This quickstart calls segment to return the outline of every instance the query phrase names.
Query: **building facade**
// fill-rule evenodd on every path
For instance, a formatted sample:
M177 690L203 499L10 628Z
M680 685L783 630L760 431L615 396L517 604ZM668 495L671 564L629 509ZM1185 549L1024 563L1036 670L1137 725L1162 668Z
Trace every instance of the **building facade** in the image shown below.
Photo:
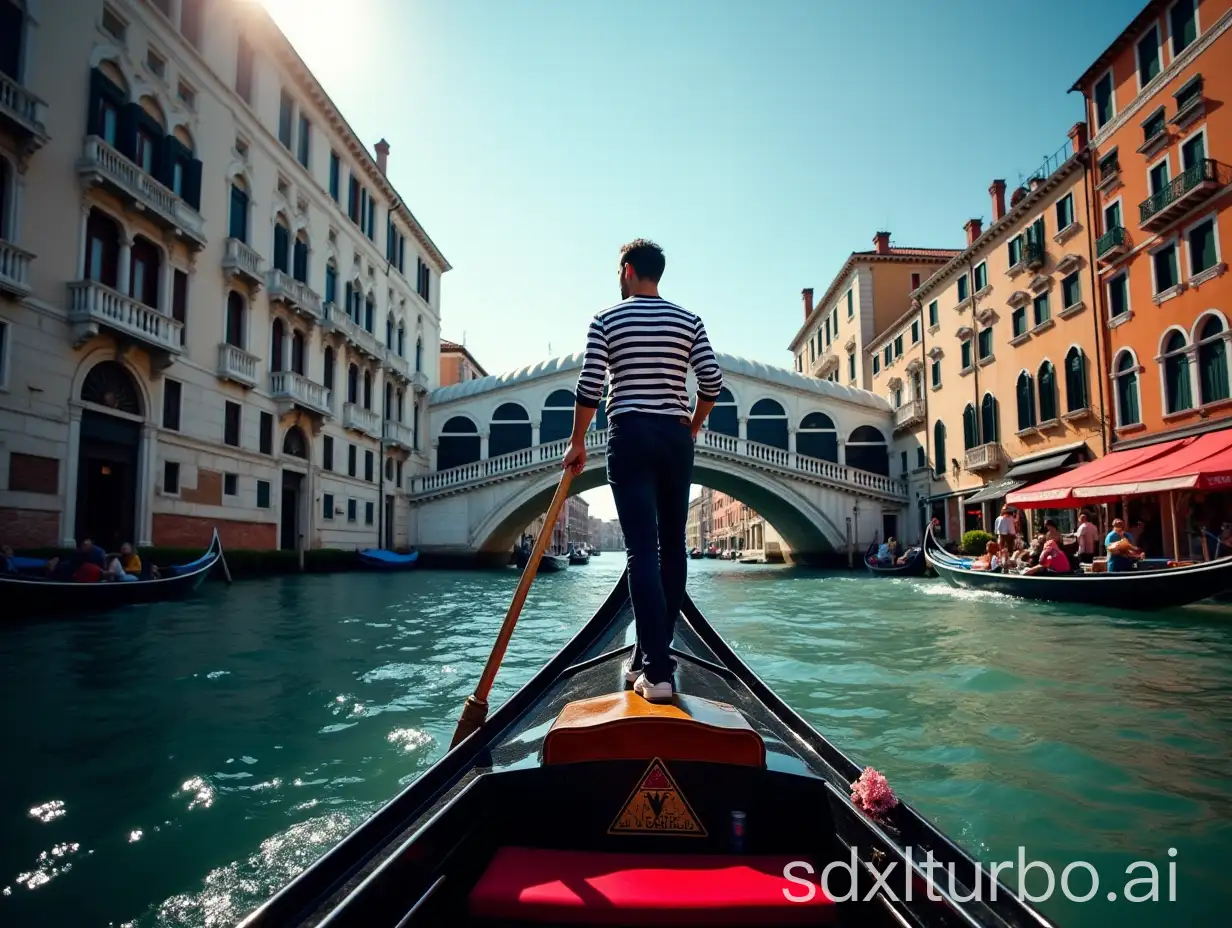
M439 370L441 386L447 386L487 376L487 372L476 360L465 346L443 339L440 343L440 359Z
M134 0L66 0L37 20L19 11L20 47L0 65L0 481L0 519L7 541L23 545L67 543L87 534L101 542L203 546L216 526L226 545L249 548L398 546L413 538L412 514L403 492L411 476L427 468L425 395L437 381L441 276L450 266L385 176L390 147L382 141L369 153L261 5L228 0L145 3Z
M703 534L702 530L703 496L699 495L690 499L686 522L686 546L690 549L703 549L707 543L706 538Z

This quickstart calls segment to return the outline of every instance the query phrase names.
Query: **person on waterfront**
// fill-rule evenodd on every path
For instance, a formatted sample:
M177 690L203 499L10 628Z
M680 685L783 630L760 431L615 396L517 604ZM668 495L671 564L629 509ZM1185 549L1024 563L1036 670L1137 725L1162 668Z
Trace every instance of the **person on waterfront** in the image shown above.
M1079 523L1076 534L1078 547L1077 556L1078 562L1084 564L1093 563L1098 541L1098 530L1086 512L1081 512L1078 517Z
M582 368L576 386L573 430L562 466L580 475L586 462L585 436L603 396L604 376L611 378L606 410L608 421L607 473L627 549L630 595L634 612L637 638L634 654L625 667L625 676L639 695L656 702L672 699L675 664L669 650L685 589L687 555L680 540L685 536L695 439L723 388L723 377L700 317L661 297L658 288L665 266L665 256L657 244L639 238L621 248L619 263L620 302L599 312L590 323ZM685 376L691 365L697 380L696 402L691 414Z
M1115 519L1112 524L1112 529L1105 538L1105 546L1107 553L1107 572L1121 572L1133 569L1135 560L1142 558L1142 553L1134 544L1132 538L1127 531L1124 519Z
M1013 513L1008 505L1003 505L1001 512L994 524L994 533L997 537L998 544L1003 551L1008 552L1014 551L1016 547L1017 531L1017 523Z

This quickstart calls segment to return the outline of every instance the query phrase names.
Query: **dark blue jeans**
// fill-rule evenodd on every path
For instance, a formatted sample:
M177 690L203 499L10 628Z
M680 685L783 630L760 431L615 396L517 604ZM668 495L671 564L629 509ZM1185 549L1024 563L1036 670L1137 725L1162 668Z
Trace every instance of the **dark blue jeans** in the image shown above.
M685 534L695 448L687 420L673 416L627 412L611 417L606 467L626 546L630 593L644 675L653 683L670 680L676 666L669 653L675 622L684 597L687 565Z

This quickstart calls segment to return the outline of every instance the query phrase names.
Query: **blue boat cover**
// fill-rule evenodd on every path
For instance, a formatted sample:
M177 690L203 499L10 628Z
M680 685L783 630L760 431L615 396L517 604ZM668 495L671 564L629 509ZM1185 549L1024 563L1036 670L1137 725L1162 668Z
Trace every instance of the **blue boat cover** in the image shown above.
M408 554L402 554L384 549L365 549L358 552L363 557L371 560L394 565L402 565L414 563L418 557L418 552L414 551Z

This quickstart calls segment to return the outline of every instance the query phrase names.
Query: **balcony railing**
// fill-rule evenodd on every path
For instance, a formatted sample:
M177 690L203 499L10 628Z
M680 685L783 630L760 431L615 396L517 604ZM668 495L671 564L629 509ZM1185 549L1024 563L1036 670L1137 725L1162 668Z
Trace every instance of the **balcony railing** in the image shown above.
M352 403L345 403L343 407L342 422L344 428L356 430L377 438L382 437L380 419L377 413L363 408Z
M39 109L45 105L38 97L31 93L7 75L0 71L0 115L25 137L25 142L32 148L39 148L45 143L48 137L40 118Z
M269 272L268 279L269 295L270 301L281 301L300 313L313 319L321 319L321 297L304 283L293 278L290 274L276 268Z
M1211 159L1204 159L1185 171L1139 205L1140 226L1146 231L1160 231L1195 206L1207 200L1222 187L1232 182L1232 168Z
M302 375L289 371L271 372L271 394L284 408L294 406L323 415L331 415L331 391L322 385L312 381Z
M1044 246L1042 243L1031 241L1025 241L1023 247L1023 262L1028 270L1036 270L1040 268L1044 265L1046 255Z
M924 420L924 402L921 398L914 400L909 400L895 410L895 429L901 429L909 427Z
M828 349L815 359L811 366L811 374L815 377L823 377L833 369L837 368L839 364L839 357L832 351Z
M10 243L0 240L0 291L18 297L24 297L32 291L29 282L29 265L34 256Z
M386 347L384 351L385 363L392 371L405 380L409 379L409 364L407 359L397 354L393 348Z
M221 266L228 276L236 276L259 288L264 282L263 263L262 258L256 250L234 237L227 239Z
M78 173L107 185L115 192L143 208L152 219L168 230L182 235L199 246L204 244L204 220L200 214L172 191L156 180L98 136L87 136L83 156L78 163Z
M417 393L426 394L429 389L429 385L427 375L421 371L414 371L409 374L409 379L414 389Z
M1000 466L1001 460L1000 446L996 443L989 442L969 449L965 453L965 466L967 470L972 472L984 470L994 469Z
M220 343L217 374L220 378L230 380L251 387L256 387L258 380L258 367L260 359L238 347L227 343Z
M174 354L181 354L183 342L183 325L169 316L96 281L87 280L69 283L70 301L69 321L74 325L77 344L82 343L102 326L149 346Z
M1128 239L1126 229L1122 226L1117 226L1110 229L1096 240L1096 255L1098 260L1102 262L1110 262L1122 255L1128 250Z
M336 303L324 303L321 316L323 328L342 333L349 343L377 361L385 359L384 348L373 333L368 332L359 325Z
M414 433L411 427L394 420L387 419L384 423L385 429L385 436L388 441L409 451L414 450Z

